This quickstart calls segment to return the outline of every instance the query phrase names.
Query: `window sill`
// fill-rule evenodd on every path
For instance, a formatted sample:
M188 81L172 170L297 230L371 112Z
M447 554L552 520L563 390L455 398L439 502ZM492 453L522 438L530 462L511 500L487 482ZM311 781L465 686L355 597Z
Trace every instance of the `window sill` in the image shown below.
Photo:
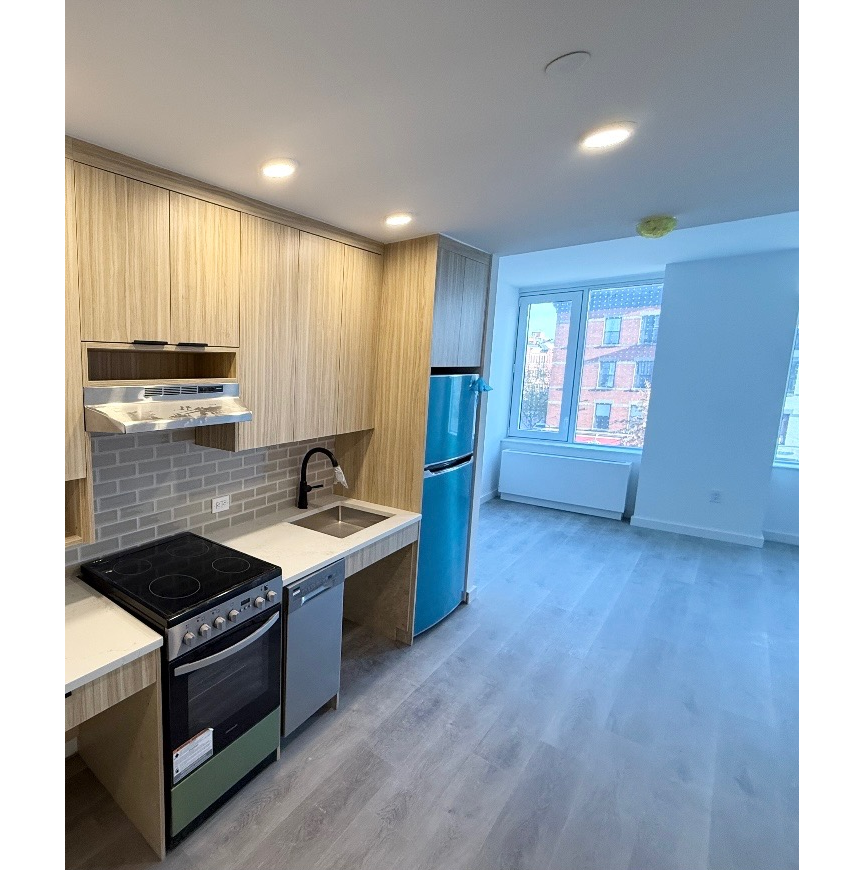
M784 462L780 461L775 461L772 466L774 468L790 470L799 471L799 464L797 463Z
M553 450L600 452L605 453L616 453L625 456L641 456L642 448L605 445L586 444L567 442L546 438L534 438L523 435L508 435L501 442L501 447L512 446L538 448L553 448Z

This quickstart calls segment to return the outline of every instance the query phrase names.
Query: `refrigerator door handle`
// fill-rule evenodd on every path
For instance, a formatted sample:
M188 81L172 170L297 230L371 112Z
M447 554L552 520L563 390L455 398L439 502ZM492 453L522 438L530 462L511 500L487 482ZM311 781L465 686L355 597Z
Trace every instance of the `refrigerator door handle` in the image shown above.
M424 479L439 476L462 468L473 461L473 453L469 455L445 462L429 466L424 469Z

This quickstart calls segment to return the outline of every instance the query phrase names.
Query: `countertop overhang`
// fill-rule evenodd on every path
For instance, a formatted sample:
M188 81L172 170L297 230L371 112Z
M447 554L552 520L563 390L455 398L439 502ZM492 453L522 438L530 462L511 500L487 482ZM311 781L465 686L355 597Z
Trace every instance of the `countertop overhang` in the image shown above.
M77 578L67 577L65 590L65 692L68 693L162 646L163 638L139 620Z

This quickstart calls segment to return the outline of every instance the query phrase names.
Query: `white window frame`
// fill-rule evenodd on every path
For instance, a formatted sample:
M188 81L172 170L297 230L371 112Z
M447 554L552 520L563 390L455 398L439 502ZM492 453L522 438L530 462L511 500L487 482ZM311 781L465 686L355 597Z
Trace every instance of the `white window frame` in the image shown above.
M574 441L578 415L578 401L583 363L584 345L587 330L588 298L591 290L611 290L653 284L664 285L665 275L654 273L648 275L626 276L609 280L587 282L563 286L520 288L518 301L519 311L515 352L512 368L508 438L525 439L526 442L551 441L580 450L611 451L629 454L640 454L643 448L609 445L578 444ZM521 395L527 337L527 325L528 305L532 302L577 300L579 307L578 319L574 319L575 301L571 313L570 329L568 337L568 350L575 346L576 352L569 357L565 369L559 430L555 432L539 432L518 429Z
M781 406L780 421L778 421L777 437L775 440L775 446L773 462L773 467L800 470L800 460L795 461L777 456L779 446L779 433L784 413L786 398L797 394L787 392L788 385L793 363L798 361L799 365L799 369L796 373L796 385L800 384L800 350L797 346L800 341L800 323L796 323L796 329L793 338L793 344L789 356L789 364L787 371L786 379L784 383L783 402L783 406ZM795 352L797 349L799 353L799 359L795 360ZM800 403L800 386L799 388L799 401ZM794 341L798 337L798 342ZM800 412L798 415L800 419Z
M568 335L568 350L574 346L579 337L582 317L584 290L569 290L557 292L529 293L520 294L519 303L518 329L513 374L510 409L510 435L535 439L562 441L566 440L570 425L572 393L568 386L572 379L577 355L568 353L568 359L565 367L559 428L557 432L546 432L519 429L519 418L521 414L521 400L524 376L524 364L527 341L527 324L529 307L532 303L553 302L571 302L571 317ZM577 315L574 319L574 311Z

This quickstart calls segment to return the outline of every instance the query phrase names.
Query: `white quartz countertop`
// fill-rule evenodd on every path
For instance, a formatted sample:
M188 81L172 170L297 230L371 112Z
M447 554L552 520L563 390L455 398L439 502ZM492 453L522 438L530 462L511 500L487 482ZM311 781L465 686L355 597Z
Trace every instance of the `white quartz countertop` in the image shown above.
M162 646L163 638L143 623L75 577L67 577L65 596L65 689L67 693L101 676Z
M284 584L288 584L356 551L360 550L396 532L420 521L420 514L340 496L320 496L316 499L310 498L308 510L294 508L215 532L207 533L211 539L276 565L282 569ZM384 520L342 539L294 525L291 521L316 513L340 503L386 516Z

